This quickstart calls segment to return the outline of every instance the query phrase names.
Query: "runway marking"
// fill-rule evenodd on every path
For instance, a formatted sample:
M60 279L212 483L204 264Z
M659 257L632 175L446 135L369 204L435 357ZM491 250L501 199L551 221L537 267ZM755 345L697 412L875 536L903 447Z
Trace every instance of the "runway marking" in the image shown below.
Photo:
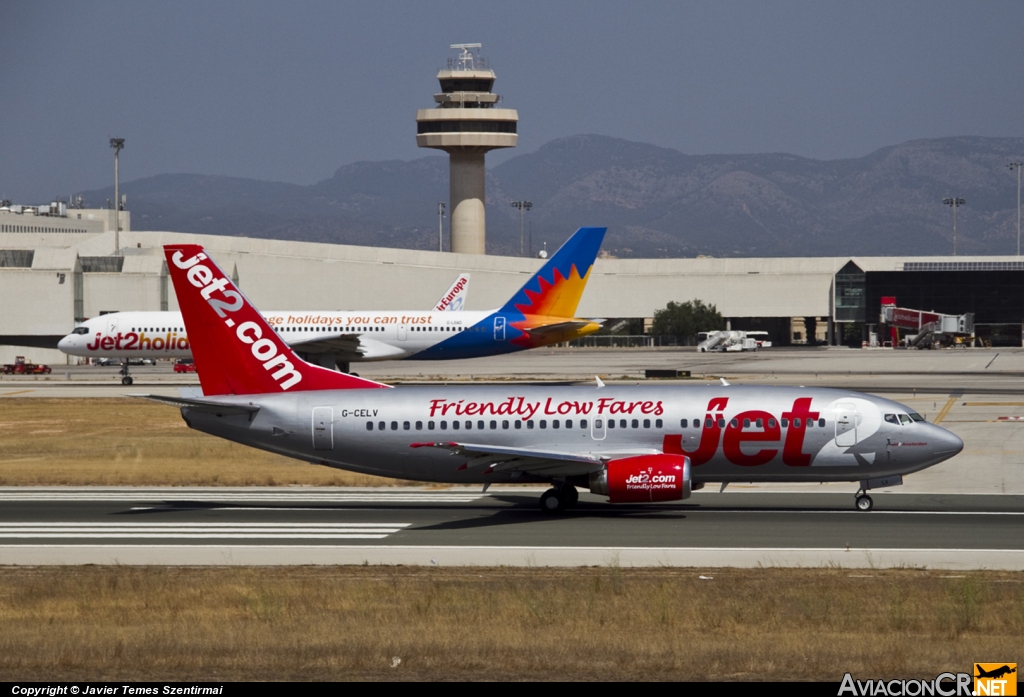
M806 514L853 515L862 515L866 518L875 515L908 515L975 516L1024 516L1024 511L1010 511L1004 512L982 511L975 512L965 511L909 511L875 510L866 515L864 511L850 510L790 510L768 509L722 509L700 508L682 508L687 513L747 513Z
M315 493L293 492L270 493L165 491L161 492L140 492L24 491L0 491L0 501L87 501L146 502L192 501L213 502L307 502L330 503L367 502L394 503L466 503L489 496L481 493L433 492L426 493L406 492Z
M940 424L950 411L952 407L956 401L957 397L950 397L935 419L932 423L936 425Z
M1024 402L964 402L962 406L975 407L1008 407L1013 406L1020 407L1024 407Z
M23 390L3 393L0 397L4 397L28 393L35 391L35 390L30 389L28 390Z
M382 539L411 525L406 523L133 523L0 523L0 538L23 539L51 539L55 538L88 539L293 539L299 540L320 539Z

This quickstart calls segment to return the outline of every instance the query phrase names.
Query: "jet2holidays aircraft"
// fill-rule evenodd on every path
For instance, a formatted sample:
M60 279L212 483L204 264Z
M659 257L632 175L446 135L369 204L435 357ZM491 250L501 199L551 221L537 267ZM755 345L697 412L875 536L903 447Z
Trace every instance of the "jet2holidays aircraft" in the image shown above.
M605 228L579 228L504 306L495 310L447 312L451 304L460 304L458 295L441 311L333 312L265 312L266 321L307 361L348 372L351 362L404 359L423 360L459 359L503 354L575 339L599 331L601 323L574 316L605 233ZM112 313L88 320L59 341L58 347L67 354L90 357L149 358L192 357L190 342L180 312L136 313ZM132 384L126 361L122 371L124 384ZM457 282L439 305L459 286Z
M191 358L191 351L180 313L163 311L129 312L109 313L87 320L58 342L58 348L66 354L91 358L122 358L122 383L126 385L134 384L129 372L129 356L133 358ZM333 325L344 331L344 313L284 312L271 314L280 331L287 331L296 319L326 320L318 326L311 323L302 335L286 334L289 343L297 346L316 345L318 339L323 339L322 329ZM433 313L461 311L468 296L469 274L460 274L435 305Z
M313 463L382 476L449 483L550 482L553 486L540 497L541 510L555 513L578 502L577 486L608 497L610 503L643 503L682 500L707 483L859 481L856 508L871 510L870 488L900 484L903 476L947 460L963 450L961 438L925 420L904 405L875 396L835 389L716 385L606 386L598 379L594 385L572 386L493 385L396 387L303 362L199 245L169 245L164 250L198 370L203 396L177 398L151 395L147 398L179 406L188 427L236 442Z

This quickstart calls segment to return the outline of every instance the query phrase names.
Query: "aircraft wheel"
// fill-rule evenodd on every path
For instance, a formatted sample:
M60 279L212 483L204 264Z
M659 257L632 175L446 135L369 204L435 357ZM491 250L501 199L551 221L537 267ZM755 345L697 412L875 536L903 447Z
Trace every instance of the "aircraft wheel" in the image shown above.
M121 381L123 385L128 386L133 384L133 378L129 376L124 376Z
M541 510L546 513L551 514L560 513L564 511L566 504L565 496L560 490L553 488L546 491L541 497L539 502Z
M873 506L873 501L869 495L863 495L857 496L855 503L857 509L866 512L872 510Z
M579 497L578 491L573 485L567 484L562 487L563 498L565 499L565 506L570 507L574 506L578 503Z

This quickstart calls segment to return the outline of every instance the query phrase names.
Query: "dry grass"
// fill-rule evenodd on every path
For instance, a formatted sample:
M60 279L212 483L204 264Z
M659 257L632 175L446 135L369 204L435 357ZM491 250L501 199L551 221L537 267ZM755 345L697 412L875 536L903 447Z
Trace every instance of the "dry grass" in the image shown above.
M1024 654L1024 580L1019 573L975 572L954 576L911 570L863 572L825 570L531 569L410 569L398 567L199 568L111 567L53 568L0 569L0 680L465 679L668 679L839 680L846 670L858 677L934 677L939 671L969 671L973 661L1012 661Z
M9 399L0 400L0 486L23 485L135 485L200 486L281 485L352 486L396 485L402 482L312 465L239 445L191 430L184 423L177 408L137 399Z

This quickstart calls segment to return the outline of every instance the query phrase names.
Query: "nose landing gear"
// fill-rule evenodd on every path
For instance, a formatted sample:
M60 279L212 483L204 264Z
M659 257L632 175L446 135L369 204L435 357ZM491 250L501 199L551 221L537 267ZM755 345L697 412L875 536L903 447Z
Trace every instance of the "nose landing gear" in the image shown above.
M855 505L858 510L867 512L873 509L873 500L868 494L859 493L855 499Z
M873 500L867 493L868 490L879 488L887 488L902 485L903 481L902 475L897 474L884 477L860 480L860 486L855 495L855 506L857 510L867 512L873 510Z
M122 377L122 385L129 386L133 384L133 378L130 376L129 369L128 359L124 359L121 367L120 374Z

